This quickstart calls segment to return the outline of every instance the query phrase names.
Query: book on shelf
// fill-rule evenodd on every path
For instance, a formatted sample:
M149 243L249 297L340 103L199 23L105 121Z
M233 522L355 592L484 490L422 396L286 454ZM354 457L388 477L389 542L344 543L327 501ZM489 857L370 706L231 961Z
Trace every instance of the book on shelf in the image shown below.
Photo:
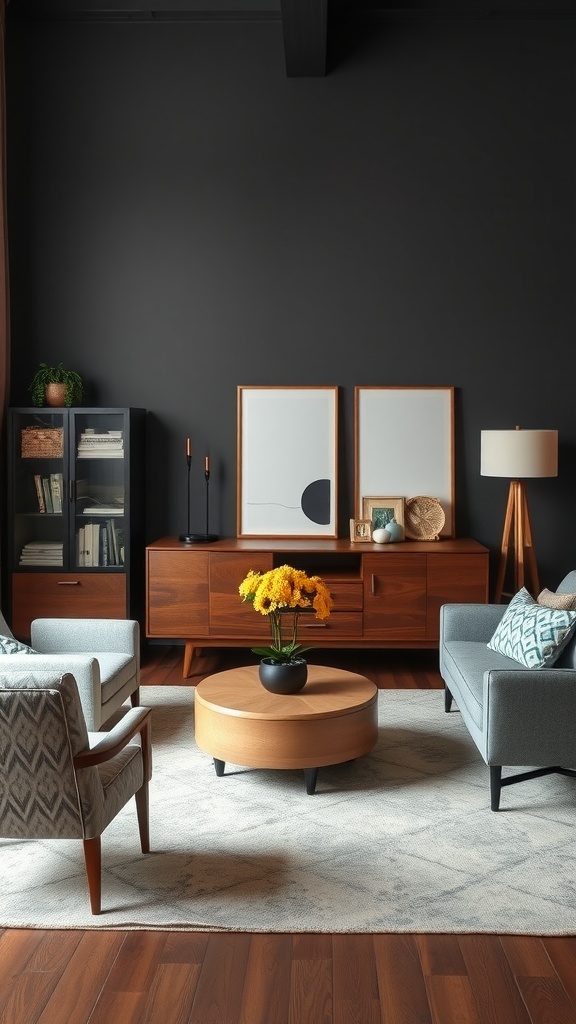
M77 545L76 550L76 563L78 567L85 566L85 552L84 548L85 540L85 527L81 526L78 530L76 536L76 541Z
M106 566L109 564L108 557L108 535L106 527L106 524L102 524L100 531L99 550L99 559L98 564L102 566Z
M63 474L58 472L50 474L50 487L53 510L54 513L62 513Z
M39 512L44 514L46 511L46 507L45 502L42 482L42 478L40 474L34 474L34 480L38 504Z
M46 512L52 514L53 512L52 498L50 486L50 481L49 477L43 477L42 482L45 504L46 508Z
M113 458L124 459L124 454L123 450L110 449L96 449L84 450L79 448L77 454L77 459L87 459L104 458L108 459Z
M124 516L124 508L119 506L101 506L97 505L95 506L87 506L82 510L82 514L88 515L117 516Z
M84 535L85 539L84 550L84 557L85 555L84 565L88 567L98 566L98 546L99 524L89 523L84 528Z
M109 542L109 563L115 565L119 564L116 525L114 519L109 519L107 523L107 527Z

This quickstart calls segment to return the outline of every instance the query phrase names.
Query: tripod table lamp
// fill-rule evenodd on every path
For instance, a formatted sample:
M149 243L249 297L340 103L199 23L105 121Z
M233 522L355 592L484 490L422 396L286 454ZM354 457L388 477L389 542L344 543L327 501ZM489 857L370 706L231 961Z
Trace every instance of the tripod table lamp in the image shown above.
M512 430L481 430L481 476L507 477L510 481L494 600L498 604L502 598L507 567L511 546L513 555L513 594L525 586L536 596L540 589L526 491L525 480L529 478L555 477L558 473L558 430L521 429L517 427Z

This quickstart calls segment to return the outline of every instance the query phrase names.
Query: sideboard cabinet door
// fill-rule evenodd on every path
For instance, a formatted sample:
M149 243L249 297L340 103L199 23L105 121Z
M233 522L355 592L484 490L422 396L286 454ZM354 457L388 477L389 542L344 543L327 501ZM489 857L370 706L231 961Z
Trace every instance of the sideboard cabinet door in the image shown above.
M364 638L391 639L424 639L426 635L426 556L422 554L402 554L395 551L388 555L384 552L380 555L364 555L363 560L364 594Z
M485 603L488 599L488 584L487 555L482 553L474 554L455 554L445 555L439 552L427 555L427 636L432 639L439 640L439 622L441 605L447 603Z
M151 637L206 637L209 631L208 552L204 549L182 550L170 550L147 548L147 635Z
M210 557L209 577L210 603L210 634L217 635L248 637L260 637L270 643L270 625L268 617L256 612L251 602L243 601L239 593L239 587L250 571L264 573L272 569L272 554L268 552L259 552L255 554L225 553L211 552Z

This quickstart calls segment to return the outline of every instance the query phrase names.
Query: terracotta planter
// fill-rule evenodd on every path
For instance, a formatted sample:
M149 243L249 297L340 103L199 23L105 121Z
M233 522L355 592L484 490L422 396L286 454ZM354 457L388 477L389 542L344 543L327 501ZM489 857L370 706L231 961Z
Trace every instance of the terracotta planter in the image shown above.
M45 395L45 401L47 406L54 407L61 407L65 406L66 390L66 384L55 383L51 383L46 386Z

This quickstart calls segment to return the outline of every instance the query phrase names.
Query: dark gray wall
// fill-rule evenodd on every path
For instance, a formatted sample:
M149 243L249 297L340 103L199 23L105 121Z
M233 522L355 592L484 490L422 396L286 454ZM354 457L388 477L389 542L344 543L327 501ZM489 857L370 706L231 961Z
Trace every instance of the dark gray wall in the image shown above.
M63 361L87 377L91 404L142 406L149 410L147 453L147 540L186 528L185 436L193 436L193 529L203 529L203 456L212 455L212 529L229 536L236 532L236 389L239 384L338 384L341 389L340 533L346 537L353 508L353 389L355 384L455 385L456 389L457 531L498 549L508 484L478 475L481 428L540 427L560 430L560 477L528 484L542 585L552 586L575 564L576 444L573 386L575 339L576 23L573 18L404 18L342 34L338 58L326 78L289 80L285 75L280 21L8 21L8 150L13 348L12 404L28 404L27 385L39 360Z

